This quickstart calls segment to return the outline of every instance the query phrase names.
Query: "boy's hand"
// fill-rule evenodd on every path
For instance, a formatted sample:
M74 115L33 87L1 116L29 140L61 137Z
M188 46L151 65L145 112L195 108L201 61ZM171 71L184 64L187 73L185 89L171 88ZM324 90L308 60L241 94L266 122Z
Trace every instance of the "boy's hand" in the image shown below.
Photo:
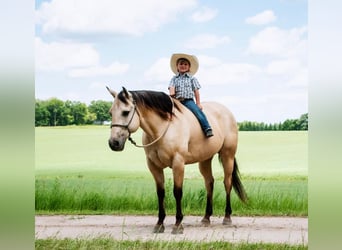
M203 108L201 104L200 103L196 105L199 107L202 111Z

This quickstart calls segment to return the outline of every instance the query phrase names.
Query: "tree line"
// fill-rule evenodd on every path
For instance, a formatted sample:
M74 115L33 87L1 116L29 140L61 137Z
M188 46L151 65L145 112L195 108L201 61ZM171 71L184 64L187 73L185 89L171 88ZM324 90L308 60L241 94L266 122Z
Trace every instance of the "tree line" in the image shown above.
M63 101L56 98L52 98L47 100L42 100L36 99L35 104L35 126L58 126L75 125L96 124L101 124L105 121L111 120L109 110L112 104L111 102L107 101L97 100L99 101L92 101L88 106L84 103L77 101Z
M294 130L308 130L308 113L301 115L300 118L296 119L287 119L283 122L271 124L271 123L258 122L254 122L248 121L238 122L239 130L242 131L274 131L281 130L285 131Z
M47 100L36 99L35 104L35 126L60 126L75 125L98 124L102 124L106 121L110 121L111 119L109 112L112 102L100 100L93 101L88 105L78 101L71 101L69 100L65 101L55 98L51 98ZM272 124L261 123L248 121L238 122L239 130L242 131L252 131L275 130L308 130L308 113L302 115L297 119L288 119L283 122Z

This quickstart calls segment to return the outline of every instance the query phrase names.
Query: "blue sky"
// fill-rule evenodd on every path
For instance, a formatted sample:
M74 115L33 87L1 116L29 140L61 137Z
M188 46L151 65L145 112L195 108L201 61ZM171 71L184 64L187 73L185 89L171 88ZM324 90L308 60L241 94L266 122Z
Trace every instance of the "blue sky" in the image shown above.
M168 63L172 54L177 52L193 54L198 57L200 67L196 76L202 86L201 91L201 101L216 101L222 103L231 109L238 121L280 122L290 118L297 118L302 114L308 112L308 88L307 41L308 37L307 22L307 0L282 0L240 1L217 0L213 1L181 0L166 1L152 0L128 0L124 1L108 0L54 0L50 1L36 1L35 22L35 94L37 99L47 99L53 96L63 100L74 100L89 103L93 100L113 100L104 87L107 85L119 91L122 85L131 90L143 89L163 91L167 93L167 86L173 74Z

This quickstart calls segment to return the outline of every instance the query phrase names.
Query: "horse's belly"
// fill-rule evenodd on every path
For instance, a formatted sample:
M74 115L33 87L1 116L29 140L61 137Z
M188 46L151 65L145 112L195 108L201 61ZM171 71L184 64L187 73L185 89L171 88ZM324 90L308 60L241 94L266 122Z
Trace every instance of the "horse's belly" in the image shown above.
M185 162L186 164L190 164L198 162L201 162L206 160L212 158L214 154L218 153L218 152L220 149L220 147L216 145L213 145L209 144L205 145L201 144L201 146L190 147L188 150L188 151L184 156Z

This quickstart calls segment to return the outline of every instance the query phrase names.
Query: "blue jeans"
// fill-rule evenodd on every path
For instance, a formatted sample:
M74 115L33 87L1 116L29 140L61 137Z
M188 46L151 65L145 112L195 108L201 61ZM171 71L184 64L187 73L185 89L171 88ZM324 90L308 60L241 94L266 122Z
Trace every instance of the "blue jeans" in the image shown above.
M197 105L194 101L193 99L186 99L180 102L189 109L195 116L199 122L204 133L206 130L211 128L207 119L204 113L203 112Z

